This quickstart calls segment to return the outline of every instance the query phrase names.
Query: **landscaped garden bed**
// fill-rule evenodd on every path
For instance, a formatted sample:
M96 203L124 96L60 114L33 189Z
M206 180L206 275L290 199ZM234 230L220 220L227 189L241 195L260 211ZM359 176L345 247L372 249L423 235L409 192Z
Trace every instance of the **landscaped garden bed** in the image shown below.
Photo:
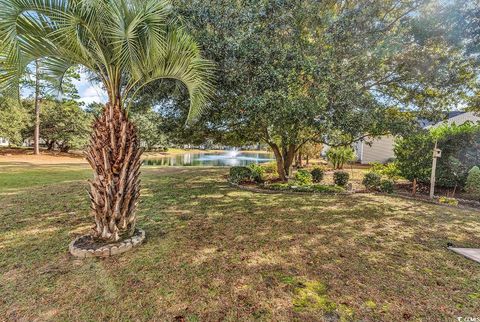
M417 190L415 195L412 195L412 185L405 183L399 183L395 185L395 190L394 194L404 197L441 204L452 206L468 207L473 208L480 208L480 201L475 199L471 194L461 192L457 193L454 197L450 196L449 197L450 193L449 189L445 189L437 188L435 195L433 199L430 198L429 193L429 187L420 185Z
M412 195L412 184L399 176L398 170L393 162L386 164L374 164L369 167L354 168L352 165L349 171L328 169L324 166L299 169L294 172L292 179L287 182L279 181L276 176L274 164L258 165L252 165L248 167L232 167L227 178L232 185L244 190L263 193L292 193L315 194L338 194L371 193L398 196L404 198L454 207L469 208L480 208L480 201L475 200L473 195L460 191L455 198L449 196L450 189L438 188L437 193L433 199L429 197L429 186L421 184L417 185L416 194Z
M232 185L241 189L255 192L282 193L305 193L309 194L313 193L336 194L346 194L353 193L347 191L341 187L331 185L327 185L315 184L304 186L299 186L294 184L284 183L257 184L241 184L231 183Z
M296 171L292 179L287 182L279 181L275 176L275 171L271 165L252 165L248 167L231 167L228 179L230 183L242 189L259 192L263 192L268 191L273 192L312 193L335 194L346 194L352 192L351 185L348 184L350 175L344 171L338 171L333 174L334 178L334 184L321 184L324 177L325 171L324 169L317 167L310 170L301 169Z

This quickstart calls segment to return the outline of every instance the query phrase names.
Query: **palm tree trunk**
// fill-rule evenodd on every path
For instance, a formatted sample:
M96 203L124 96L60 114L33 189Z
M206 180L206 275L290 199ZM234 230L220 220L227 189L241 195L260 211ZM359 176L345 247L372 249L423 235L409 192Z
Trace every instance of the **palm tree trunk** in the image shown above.
M135 212L137 207L140 191L140 168L141 162L140 157L142 153L136 127L129 120L118 99L115 103L108 103L100 116L94 123L93 131L89 147L86 152L86 157L94 171L94 179L89 181L90 185L91 212L95 220L95 226L93 230L93 237L108 241L117 241L125 236L131 236L134 232L136 217Z

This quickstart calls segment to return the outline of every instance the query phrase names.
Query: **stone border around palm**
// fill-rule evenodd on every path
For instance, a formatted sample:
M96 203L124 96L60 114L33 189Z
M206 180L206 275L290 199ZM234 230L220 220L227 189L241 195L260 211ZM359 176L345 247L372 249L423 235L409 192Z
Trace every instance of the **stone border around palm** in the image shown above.
M145 239L145 231L141 229L136 229L134 235L130 238L121 241L121 242L99 246L100 247L95 248L78 246L78 242L83 238L87 238L92 236L90 235L83 235L78 237L70 243L69 248L69 252L74 256L79 258L98 257L108 257L120 254L128 251L142 244Z

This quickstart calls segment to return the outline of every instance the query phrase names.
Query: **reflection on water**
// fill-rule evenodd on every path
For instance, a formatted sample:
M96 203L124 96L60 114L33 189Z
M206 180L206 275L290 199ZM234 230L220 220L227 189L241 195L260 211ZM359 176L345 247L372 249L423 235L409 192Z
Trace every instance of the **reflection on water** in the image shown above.
M143 165L168 166L245 166L254 163L265 163L273 160L273 155L268 153L247 153L235 151L227 151L223 153L188 153L180 155L162 157L155 159L146 159L143 161Z

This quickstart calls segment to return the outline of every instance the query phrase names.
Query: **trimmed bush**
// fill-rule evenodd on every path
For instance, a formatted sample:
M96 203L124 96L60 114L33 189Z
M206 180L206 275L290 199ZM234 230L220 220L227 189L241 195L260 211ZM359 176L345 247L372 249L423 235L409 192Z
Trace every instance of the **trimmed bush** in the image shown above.
M333 178L335 185L342 187L344 187L347 185L350 178L350 176L348 172L342 171L335 171L333 175Z
M268 163L266 163L261 165L261 166L266 174L277 175L277 167L276 163L272 162Z
M230 168L230 174L229 178L230 182L239 184L237 183L247 182L252 180L252 171L249 167L239 166L235 166Z
M303 185L310 185L313 183L313 179L311 173L306 170L298 170L295 174L295 178L294 180L296 184Z
M372 191L379 190L381 185L381 175L375 172L369 172L367 173L366 173L362 181L362 184L368 189L366 190Z
M466 191L471 194L477 197L480 197L480 169L478 166L474 166L473 168L469 170L467 179L466 184Z
M382 174L383 171L385 167L385 165L381 163L377 162L372 162L374 163L370 163L370 172L379 173L377 174Z
M263 183L264 181L264 179L265 169L261 166L257 164L250 164L249 167L251 171L251 178L257 183Z
M370 172L378 173L380 175L385 176L389 179L393 181L395 181L401 178L400 171L396 163L391 163L383 164L376 162L371 164Z
M322 168L316 167L311 172L312 178L314 183L319 183L323 180L324 176L324 171Z
M394 182L391 180L382 180L380 184L380 190L381 192L390 194L394 192Z

